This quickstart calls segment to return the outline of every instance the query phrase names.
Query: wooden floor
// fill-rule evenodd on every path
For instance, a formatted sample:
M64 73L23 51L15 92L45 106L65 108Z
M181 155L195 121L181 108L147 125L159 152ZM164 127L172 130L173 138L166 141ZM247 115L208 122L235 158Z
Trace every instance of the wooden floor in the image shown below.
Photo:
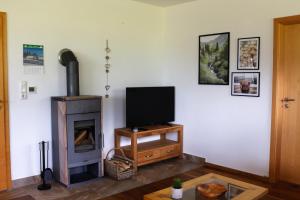
M265 196L262 200L300 200L300 186L291 185L286 183L270 184L267 180L264 180L255 176L248 175L241 173L236 173L224 171L210 167L203 167L181 174L176 177L182 178L183 182L211 172L226 176L247 182L265 187L269 189L269 194ZM174 177L166 179L157 182L146 185L124 192L102 199L105 200L142 200L144 195L159 190L169 187L172 183Z

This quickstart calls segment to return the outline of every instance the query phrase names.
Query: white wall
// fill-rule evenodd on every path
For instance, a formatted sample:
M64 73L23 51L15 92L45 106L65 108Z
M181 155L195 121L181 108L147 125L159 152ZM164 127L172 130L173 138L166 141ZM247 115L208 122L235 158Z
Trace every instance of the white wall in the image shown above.
M104 127L106 151L113 146L113 128L125 126L124 113L124 102L125 86L135 86L160 85L162 81L160 63L162 44L162 20L162 9L128 0L51 0L47 1L31 0L24 1L12 0L0 0L0 10L6 12L8 16L8 51L10 110L12 179L16 179L39 174L39 160L38 141L51 139L50 96L66 95L65 68L60 65L57 60L57 55L60 49L69 48L74 51L80 63L80 84L81 94L104 95L105 76L104 69L104 56L105 40L109 38L112 51L112 68L110 77L111 91L111 98L104 100ZM24 75L22 61L22 43L37 44L45 45L45 74ZM19 85L21 80L27 81L31 85L37 86L38 90L37 94L29 96L28 100L20 100Z
M271 114L272 66L272 52L273 32L272 18L299 14L300 1L290 0L254 0L250 1L232 0L200 0L193 2L170 7L165 10L164 26L165 48L165 62L164 75L165 83L176 85L177 100L176 105L176 120L185 125L184 146L185 152L203 157L209 162L249 172L261 175L268 175ZM230 71L236 71L237 49L237 38L243 37L261 36L261 97L257 98L231 96L230 86L216 86L198 85L198 36L204 34L227 32L231 32Z
M50 96L66 95L65 70L57 61L57 54L60 49L68 47L74 51L80 61L80 85L82 94L104 95L105 76L103 68L105 40L109 38L112 51L112 71L110 77L112 87L111 98L104 100L104 126L106 151L113 146L113 128L124 126L124 89L128 86L176 85L176 120L185 125L184 152L204 157L210 162L262 175L268 175L271 101L272 57L272 18L282 16L299 14L300 2L293 0L255 0L251 1L231 0L201 0L164 9L128 0L51 0L47 1L31 0L24 1L10 0L0 0L0 10L8 13L9 90L10 96L11 156L12 164L12 178L16 179L39 174L39 159L37 143L42 140L51 140L50 111ZM198 35L225 31L231 31L231 71L236 71L236 41L238 37L261 36L261 98L236 97L230 97L230 86L206 86L198 85ZM24 75L22 61L22 43L45 44L45 75ZM19 100L19 84L22 79L38 87L38 94L28 96L28 100Z

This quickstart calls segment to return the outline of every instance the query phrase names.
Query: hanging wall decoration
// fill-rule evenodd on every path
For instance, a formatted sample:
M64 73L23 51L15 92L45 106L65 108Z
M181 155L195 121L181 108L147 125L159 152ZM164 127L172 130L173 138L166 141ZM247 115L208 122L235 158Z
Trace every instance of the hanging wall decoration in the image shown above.
M109 81L109 74L111 66L110 61L111 57L110 56L111 49L109 47L108 40L106 40L106 46L105 50L106 54L105 58L106 62L105 65L106 81L105 89L106 91L105 97L108 98L109 96L108 91L109 93L110 88Z
M24 44L23 45L23 59L24 73L27 74L33 74L40 73L44 71L44 46L42 45Z
M224 33L221 33L205 35L200 35L199 38L199 84L214 85L229 85L229 65L230 35L229 31Z
M44 64L44 49L43 45L35 45L23 44L23 65L32 65L43 66Z
M238 59L237 64L238 62L237 69L240 70L259 70L259 66L260 48L260 37L254 37L250 38L239 38L238 41Z
M258 72L233 72L231 82L232 80L232 86L231 90L232 96L242 96L255 97L259 97L260 93L260 73Z

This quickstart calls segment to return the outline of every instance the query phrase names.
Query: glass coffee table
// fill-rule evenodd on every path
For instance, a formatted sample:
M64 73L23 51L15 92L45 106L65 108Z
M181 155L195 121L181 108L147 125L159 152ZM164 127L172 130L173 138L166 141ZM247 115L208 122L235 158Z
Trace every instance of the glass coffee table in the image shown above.
M197 185L205 183L218 183L224 185L227 190L226 194L219 198L214 200L256 200L262 197L268 193L268 189L252 184L241 181L212 173L190 180L183 183L183 196L182 200L206 200L207 198L200 197L196 198L196 194L195 189ZM171 196L171 188L168 188L161 190L144 196L144 200L168 200L172 199Z

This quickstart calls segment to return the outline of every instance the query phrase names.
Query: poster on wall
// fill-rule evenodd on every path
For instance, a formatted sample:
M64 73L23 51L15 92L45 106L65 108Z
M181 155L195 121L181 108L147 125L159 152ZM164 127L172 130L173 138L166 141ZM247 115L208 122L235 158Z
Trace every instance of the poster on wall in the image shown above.
M199 84L216 85L229 85L229 66L230 44L230 32L226 32L222 33L213 34L205 35L199 35L199 69L198 82Z
M24 73L28 74L32 74L39 73L43 72L44 67L44 46L42 45L24 44L23 45L23 57Z
M255 97L259 97L260 93L260 73L258 72L233 72L232 75L232 86L231 93L232 91L232 96L244 96Z
M237 69L240 70L259 70L260 49L260 37L253 37L251 38L239 38L238 41L238 59L237 63L238 63Z
M23 65L30 65L43 66L44 64L44 49L43 45L37 45L23 44Z

